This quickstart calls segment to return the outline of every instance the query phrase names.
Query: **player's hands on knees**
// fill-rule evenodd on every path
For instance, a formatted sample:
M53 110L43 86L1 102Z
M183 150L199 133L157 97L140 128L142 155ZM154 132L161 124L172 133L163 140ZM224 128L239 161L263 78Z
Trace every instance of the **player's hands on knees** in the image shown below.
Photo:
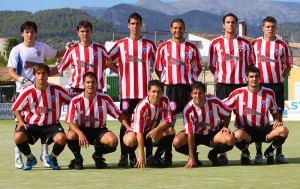
M230 135L232 133L229 128L225 127L224 126L221 130L222 135L224 132L228 132Z
M140 156L139 156L137 160L137 162L135 166L135 167L140 169L145 170L146 166L145 165L145 158Z
M83 134L79 134L78 138L79 136L79 146L83 148L85 148L89 147L89 143L85 135Z
M19 131L23 126L27 131L28 125L26 124L22 121L21 122L19 121L18 120L18 124L16 128L16 131Z
M21 77L19 77L18 82L21 83L24 88L25 88L32 85L34 83L32 81L27 78Z
M80 41L75 40L71 40L73 41L70 41L66 43L66 47L65 48L67 49L71 47L72 46L76 45L80 43Z
M273 124L273 130L277 128L275 127L283 126L283 123L278 121L279 120L275 120Z
M154 139L155 136L157 132L157 128L155 128L149 132L146 136L146 138L149 138Z
M196 162L194 158L189 158L188 162L187 163L184 167L185 168L189 169L194 167L198 167L197 166Z

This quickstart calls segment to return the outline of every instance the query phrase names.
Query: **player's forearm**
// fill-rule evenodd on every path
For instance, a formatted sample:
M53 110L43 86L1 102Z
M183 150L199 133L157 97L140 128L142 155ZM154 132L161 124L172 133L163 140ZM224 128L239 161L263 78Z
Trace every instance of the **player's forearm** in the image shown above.
M66 52L66 48L61 48L63 49L57 50L57 52L55 58L59 58L63 56L65 53Z
M155 70L155 72L160 80L161 77L161 71Z
M123 125L125 126L127 130L130 130L131 128L124 115L122 114L121 114L118 119L122 124Z
M50 70L50 72L49 76L52 76L58 74L58 70L57 67L54 67L54 68Z
M230 121L231 115L227 116L221 121L223 126L224 127L228 128Z
M194 145L195 147L194 140L194 134L188 134L188 140L189 154L189 158L194 158L195 157L194 150Z
M111 63L106 66L115 73L118 74L119 67L115 64L113 63Z
M291 70L291 68L286 68L283 73L282 75L284 79L290 72Z
M17 119L19 124L22 123L24 123L24 121L21 115L20 111L16 110L15 112L14 110L14 113Z
M16 69L12 68L8 68L8 74L14 81L18 81L18 80L20 76L20 74L19 76L16 72Z
M81 130L79 129L77 125L73 123L69 123L69 129L76 133L78 136L82 134L83 134Z
M171 127L171 124L166 122L164 122L160 124L156 127L157 131L162 131L168 128L169 127Z
M212 74L214 74L216 70L216 68L212 66L209 66L209 70L210 70Z
M139 157L143 157L144 159L144 140L143 133L137 133L137 137L138 147Z

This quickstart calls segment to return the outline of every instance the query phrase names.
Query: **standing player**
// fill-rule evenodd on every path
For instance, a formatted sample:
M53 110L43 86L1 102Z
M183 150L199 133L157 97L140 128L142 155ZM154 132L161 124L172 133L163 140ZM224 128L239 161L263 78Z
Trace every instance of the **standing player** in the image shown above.
M263 37L257 38L253 43L253 52L255 56L255 64L259 69L261 73L261 78L260 82L262 86L269 88L273 90L275 94L277 104L279 109L278 112L278 118L281 123L282 121L282 112L284 109L284 87L283 83L284 79L289 73L293 64L288 45L284 41L279 39L275 36L276 32L277 23L276 19L271 16L267 16L263 21L262 25L262 29L264 34ZM254 162L256 164L262 164L262 154L261 143L256 143L257 154L256 154ZM282 153L282 147L278 146L276 153L276 163L286 163L288 162Z
M147 85L151 78L151 74L150 69L153 65L154 59L155 59L156 47L154 42L141 36L142 22L142 18L139 14L135 12L130 15L128 19L128 27L130 31L130 36L126 38L119 40L111 50L109 54L115 64L109 64L109 68L119 75L120 102L121 106L120 108L122 112L125 116L128 122L130 122L134 109L141 99L147 96ZM128 156L124 148L123 139L124 134L125 136L126 128L121 124L120 131L120 135L119 135L121 151L121 156L120 160L118 164L119 167L126 167L128 164ZM146 157L151 160L152 154L152 148L146 149ZM131 161L132 160L136 159L135 154L129 157Z
M285 141L288 135L288 129L279 121L277 105L275 99L275 94L271 89L260 86L260 70L256 67L249 67L246 73L246 79L248 83L248 87L242 87L235 90L223 102L232 109L236 109L236 114L235 125L238 129L234 132L236 139L236 146L242 151L241 164L249 164L250 160L250 153L248 149L248 145L253 142L272 142L270 146L265 150L264 155L267 159L267 164L274 164L274 156L273 152L275 148L282 145ZM274 121L271 125L269 120L269 112L272 116Z
M11 50L7 65L8 69L8 73L11 78L16 81L16 89L17 95L25 88L33 84L34 82L33 70L33 66L37 64L44 63L45 58L55 58L61 57L64 53L66 49L62 49L58 51L53 49L46 44L41 42L36 41L37 30L37 26L34 22L30 21L25 21L21 26L21 34L23 38L23 42L16 46ZM44 167L50 167L46 160L48 153L48 147L45 140L41 139L42 146L42 150L40 158L44 163ZM23 165L21 153L17 147L15 147L15 167L21 169Z
M97 90L102 91L104 84L104 80L103 76L106 66L108 59L108 55L106 50L104 46L94 42L92 42L92 38L93 28L91 23L87 21L80 21L77 26L77 33L80 39L79 44L74 45L69 48L64 55L62 60L58 66L51 70L51 75L55 75L59 72L62 72L69 67L73 68L72 69L69 85L71 87L70 92L79 93L84 92L83 86L83 82L82 77L85 73L89 72L93 72L97 75L98 79L98 86Z
M205 85L201 82L194 82L191 87L191 94L192 99L185 107L183 113L184 130L177 134L174 139L173 144L176 150L177 151L186 155L189 155L189 158L185 168L191 168L197 166L197 157L194 151L194 148L201 144L214 148L209 152L208 157L212 162L213 166L217 166L221 165L218 161L217 156L219 153L223 153L232 149L235 142L235 138L232 132L228 129L228 125L230 121L230 114L231 110L227 107L226 107L222 101L215 97L205 97L205 93L206 89Z
M176 114L183 112L184 106L189 102L191 98L190 94L191 88L192 83L198 80L198 76L204 68L201 56L198 47L194 44L190 42L185 40L184 36L185 30L185 22L181 19L175 19L171 22L170 31L172 34L172 38L164 42L159 46L157 51L155 65L155 69L156 73L161 80L166 86L166 94L170 100L170 105L172 113L173 126L175 125L176 119ZM166 165L169 166L172 164L172 148L166 151L164 160ZM202 162L198 162L199 166Z
M93 158L97 168L102 169L107 166L103 157L104 154L110 153L115 151L118 144L118 139L115 134L107 129L106 124L107 113L116 119L118 119L128 130L132 130L124 117L115 105L111 98L107 94L99 93L97 91L98 80L96 74L92 72L88 72L83 75L83 82L84 92L74 97L69 106L66 118L66 123L68 123L70 129L67 135L68 146L76 158L70 162L69 168L83 169L83 159L80 152L81 147L85 148L89 146L89 144L94 145L95 151Z
M128 153L133 155L137 146L139 153L138 159L133 166L138 168L145 169L145 163L144 146L157 146L156 152L152 160L153 165L163 168L166 167L165 163L161 157L164 151L172 147L172 142L175 135L175 131L173 127L171 127L172 123L172 120L168 97L163 93L163 84L158 80L151 80L148 85L148 96L142 99L138 104L135 109L132 121L133 132L128 132L124 137L124 143Z
M246 68L253 65L253 59L251 43L247 40L241 37L236 35L236 31L238 19L235 14L229 13L223 17L223 23L224 35L212 40L209 50L209 61L208 63L210 71L214 74L214 78L216 83L216 96L222 100L229 96L232 91L238 88L246 85L245 76ZM221 154L219 158L220 162L224 164L228 164L228 160L225 154Z
M28 87L21 91L12 107L16 117L18 119L18 123L14 137L15 142L20 150L27 158L27 163L23 166L23 170L31 170L32 168L37 162L36 158L32 153L29 144L33 144L40 138L45 138L48 144L54 142L52 153L47 158L47 163L55 170L59 170L60 168L57 163L57 156L63 151L66 144L66 136L63 128L59 122L59 120L61 113L61 108L63 104L69 104L70 98L65 90L61 87L47 82L50 69L46 64L36 64L33 68L33 74L36 80L35 84ZM22 111L24 113L24 117L20 115Z

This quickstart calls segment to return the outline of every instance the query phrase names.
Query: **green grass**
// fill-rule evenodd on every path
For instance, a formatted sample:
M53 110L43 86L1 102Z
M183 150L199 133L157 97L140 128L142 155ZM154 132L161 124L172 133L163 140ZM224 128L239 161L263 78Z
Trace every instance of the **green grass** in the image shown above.
M59 157L57 162L62 166L62 170L56 171L43 167L43 163L39 161L35 167L30 171L17 170L14 166L14 144L13 139L14 121L0 120L0 189L5 188L87 188L85 189L95 188L171 188L175 189L180 188L263 188L300 188L300 183L299 179L300 175L300 133L299 122L285 122L290 131L289 137L284 145L283 151L290 163L283 165L266 165L266 159L262 165L241 166L239 163L240 152L235 148L228 153L229 161L229 165L220 167L212 167L206 156L208 152L209 148L204 146L197 147L200 154L200 158L203 162L205 166L188 170L183 167L187 161L187 157L178 153L173 150L173 162L174 166L165 169L153 168L147 168L145 171L136 169L117 167L120 152L118 147L116 152L106 155L105 156L108 167L102 170L96 169L92 158L93 146L82 150L85 170L68 170L68 165L73 156L67 146ZM109 129L118 134L119 123L115 121L109 121L107 125ZM34 154L38 159L40 152L40 142L31 147ZM178 121L175 129L178 131L182 129L181 121ZM253 158L255 155L254 145L250 145L250 150ZM267 148L267 144L263 143L263 149Z

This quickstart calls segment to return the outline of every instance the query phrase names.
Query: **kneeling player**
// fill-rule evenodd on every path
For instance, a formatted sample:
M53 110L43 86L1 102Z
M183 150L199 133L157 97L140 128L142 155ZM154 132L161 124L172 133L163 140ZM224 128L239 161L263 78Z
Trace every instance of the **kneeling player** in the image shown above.
M184 168L191 168L197 166L197 157L195 153L195 146L202 144L213 148L208 155L209 160L211 160L213 165L216 166L222 165L217 161L217 155L228 151L232 149L234 145L235 141L233 133L228 129L228 125L230 121L230 109L223 104L223 102L216 97L205 97L205 93L206 87L202 82L194 82L192 85L192 89L191 94L192 100L185 106L183 116L184 127L184 131L178 133L174 139L173 143L175 150L186 155L189 155L189 159Z
M107 167L103 155L115 151L118 144L118 139L115 134L107 129L106 124L107 113L116 119L118 119L127 129L131 129L124 117L108 95L97 92L97 76L92 72L88 72L83 75L83 82L84 92L74 97L70 104L66 118L66 121L69 125L70 130L67 135L68 142L68 146L76 158L69 163L69 168L83 169L83 159L80 151L81 147L87 148L89 144L94 145L95 151L93 157L96 167L100 169Z
M59 170L60 168L57 163L57 157L63 150L66 144L66 136L63 127L60 125L59 120L61 112L61 108L62 104L68 104L70 101L68 94L62 87L47 82L49 73L50 71L48 66L44 64L36 64L33 69L33 74L36 80L35 84L28 87L21 91L12 108L18 120L18 124L14 138L16 144L20 150L27 158L27 163L23 166L23 170L31 170L32 166L36 165L37 161L35 157L31 152L31 150L28 144L33 144L40 138L46 138L47 144L54 142L52 153L47 158L47 163L51 165L52 169ZM22 111L24 114L24 120L21 115Z
M151 80L148 85L148 96L142 99L139 103L135 109L134 114L132 121L133 132L129 132L123 137L124 141L125 147L129 155L134 153L135 150L138 146L139 156L135 163L130 163L135 167L144 169L146 167L145 160L144 147L157 146L156 154L151 158L151 164L160 168L166 167L165 163L161 157L164 152L172 147L172 142L175 135L175 131L173 127L171 127L172 120L168 97L163 93L163 84L158 80ZM147 159L147 165L150 161L150 159Z

